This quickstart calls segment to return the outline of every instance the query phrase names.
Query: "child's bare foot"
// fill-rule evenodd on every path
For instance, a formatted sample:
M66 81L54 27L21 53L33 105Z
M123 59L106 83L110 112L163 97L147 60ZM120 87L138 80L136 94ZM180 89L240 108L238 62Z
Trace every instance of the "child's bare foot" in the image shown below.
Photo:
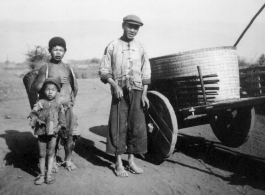
M55 181L55 180L51 175L47 175L45 181L45 183L49 184L53 184Z
M126 172L124 167L121 165L119 166L115 166L115 167L114 171L117 177L128 177L128 173Z
M143 173L143 169L139 167L133 162L129 163L130 164L126 167L126 171L127 170L134 174L142 174Z
M35 180L35 185L40 185L44 183L45 179L45 175L39 175Z
M65 161L66 165L66 167L65 167L68 171L72 171L72 170L76 169L76 167L72 161Z
M59 165L55 160L53 164L52 171L54 173L58 173L59 169L58 165Z

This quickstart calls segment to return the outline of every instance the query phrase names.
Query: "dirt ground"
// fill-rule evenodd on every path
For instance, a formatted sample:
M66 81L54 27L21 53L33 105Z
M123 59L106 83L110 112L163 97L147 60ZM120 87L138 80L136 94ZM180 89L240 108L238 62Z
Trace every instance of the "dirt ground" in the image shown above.
M255 128L248 142L239 148L233 149L222 146L213 134L209 125L203 125L179 130L178 140L174 154L168 159L159 165L151 155L147 158L140 157L135 160L144 169L144 173L140 175L129 174L129 178L119 178L114 175L113 168L114 157L105 153L106 132L110 106L110 93L109 86L102 83L97 79L78 80L79 92L76 102L75 109L83 135L78 141L73 154L73 160L78 168L70 173L61 166L58 173L53 175L56 179L56 183L49 185L45 184L38 186L34 185L34 179L38 174L38 151L36 138L29 126L26 118L30 111L29 103L21 79L8 72L0 75L0 128L0 194L8 195L23 194L27 195L46 194L109 194L124 194L128 195L143 194L159 194L163 195L178 194L194 195L201 194L232 195L251 194L265 194L265 117L257 114ZM58 160L64 157L64 152L62 148L59 152ZM126 162L126 155L123 160Z

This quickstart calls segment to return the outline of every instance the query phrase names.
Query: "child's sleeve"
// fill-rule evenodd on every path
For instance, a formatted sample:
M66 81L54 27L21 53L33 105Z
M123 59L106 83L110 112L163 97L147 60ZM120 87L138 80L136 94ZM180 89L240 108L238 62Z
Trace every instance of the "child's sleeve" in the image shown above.
M38 101L34 106L32 110L27 118L31 119L30 120L30 125L33 129L35 127L37 122L38 122L39 111L43 108L41 101Z

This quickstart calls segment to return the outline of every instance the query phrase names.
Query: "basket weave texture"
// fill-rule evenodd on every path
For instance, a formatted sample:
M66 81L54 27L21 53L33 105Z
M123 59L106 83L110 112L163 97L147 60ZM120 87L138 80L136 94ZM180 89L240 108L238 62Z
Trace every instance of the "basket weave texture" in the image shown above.
M197 50L190 51L182 53L153 58L150 59L152 75L152 80L161 79L165 79L182 77L198 75L197 66L200 66L201 68L202 75L214 74L215 73L217 74L220 81L216 84L211 84L206 86L219 87L218 93L215 97L214 102L238 98L240 97L239 89L239 77L238 58L236 48L228 46L229 47L221 47L209 48ZM210 78L206 80L212 80Z

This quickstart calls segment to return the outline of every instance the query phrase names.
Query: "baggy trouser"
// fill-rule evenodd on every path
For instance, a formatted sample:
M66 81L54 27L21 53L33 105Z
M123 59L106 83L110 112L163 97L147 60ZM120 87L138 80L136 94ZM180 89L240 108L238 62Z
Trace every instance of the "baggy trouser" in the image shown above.
M107 141L107 145L106 152L108 153L115 154L117 149L117 154L129 153L132 154L143 154L147 152L147 136L145 118L141 101L142 91L136 90L131 90L128 95L119 102L119 100L113 96L112 99L110 115L108 128ZM118 110L118 105L119 103L119 132L117 131L118 127L118 121L117 116Z

